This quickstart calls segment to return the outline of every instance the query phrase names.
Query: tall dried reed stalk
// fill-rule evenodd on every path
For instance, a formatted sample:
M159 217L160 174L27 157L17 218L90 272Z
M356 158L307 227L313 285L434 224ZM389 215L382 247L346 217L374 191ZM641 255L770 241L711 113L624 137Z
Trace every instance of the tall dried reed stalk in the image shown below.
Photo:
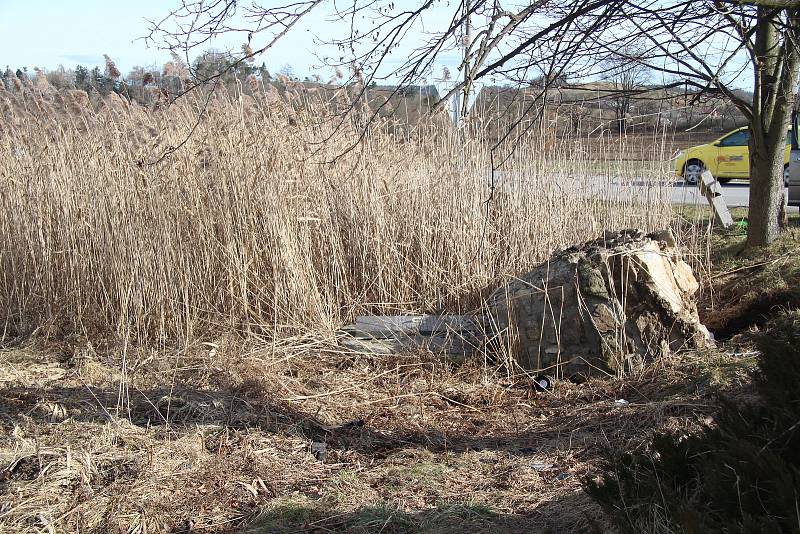
M657 229L668 225L672 212L659 181L665 170L660 164L632 171L615 150L610 162L601 144L558 138L541 129L519 141L496 180L490 203L490 151L476 133L464 139L443 125L417 134L402 133L385 123L376 125L360 140L359 121L322 122L319 104L294 93L287 102L272 95L216 94L204 110L205 95L197 95L171 106L152 111L126 103L114 95L92 107L75 94L43 95L0 92L0 109L6 119L0 129L0 309L5 310L3 336L22 335L44 325L95 335L133 336L142 340L185 343L221 332L257 330L264 332L330 332L357 313L461 311L478 307L482 297L505 277L523 271L546 258L554 249L598 236L603 230L630 227ZM649 184L635 195L624 193L625 186L588 186L587 177L603 174L605 181L619 181L626 173L645 174ZM155 165L160 153L183 142L197 121L199 109L203 118L181 148Z

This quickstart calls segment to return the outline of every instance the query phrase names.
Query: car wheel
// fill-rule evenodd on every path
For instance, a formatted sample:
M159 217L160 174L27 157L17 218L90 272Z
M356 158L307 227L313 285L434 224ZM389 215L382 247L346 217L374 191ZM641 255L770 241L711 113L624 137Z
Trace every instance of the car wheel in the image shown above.
M784 181L784 186L788 188L789 182L789 167L788 165L784 167L783 177Z
M697 160L690 160L685 166L683 175L685 184L690 185L696 185L700 179L701 174L705 169L705 167L701 161Z

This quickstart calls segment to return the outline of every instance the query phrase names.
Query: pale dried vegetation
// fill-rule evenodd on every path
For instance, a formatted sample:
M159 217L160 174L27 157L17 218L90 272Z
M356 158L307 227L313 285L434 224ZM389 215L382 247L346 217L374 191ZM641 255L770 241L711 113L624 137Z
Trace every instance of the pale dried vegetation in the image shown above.
M484 290L546 258L553 250L619 228L659 229L670 223L670 206L662 199L665 188L654 183L639 199L612 191L569 193L581 189L601 158L572 140L533 135L517 147L488 209L489 153L477 139L459 150L460 139L449 131L427 131L415 138L383 133L379 124L360 142L358 126L320 123L311 102L298 100L292 104L244 95L215 95L189 141L161 162L151 165L167 149L181 144L194 124L204 96L153 112L129 105L114 94L92 108L81 91L45 99L28 93L1 99L6 121L0 147L3 188L0 234L4 280L0 293L0 305L9 310L7 328L22 334L48 322L70 331L192 342L212 332L258 328L329 333L355 313L460 310L476 307Z
M334 331L359 313L468 312L505 278L529 269L557 248L599 236L603 230L636 227L654 231L672 223L664 163L648 164L644 196L606 187L586 190L587 177L609 168L622 169L612 180L642 178L642 169L605 158L599 144L554 138L541 129L525 137L507 162L488 205L490 154L477 131L464 138L440 126L403 131L383 120L361 137L358 118L338 126L322 119L328 107L294 92L287 101L265 93L190 95L173 105L144 110L113 95L102 101L78 91L62 94L30 89L0 92L0 309L5 310L0 363L0 496L0 530L10 532L164 532L341 530L370 531L530 531L536 525L585 527L598 510L576 491L598 444L640 441L649 429L682 421L703 406L673 394L667 376L678 367L665 361L633 380L559 386L555 394L536 395L527 378L483 360L455 364L427 354L391 357L350 354L336 347ZM695 265L702 263L702 237L676 228L679 238L698 250ZM310 441L328 441L324 463L310 454ZM663 161L663 137L653 136L653 161ZM643 401L618 409L613 400L622 396Z

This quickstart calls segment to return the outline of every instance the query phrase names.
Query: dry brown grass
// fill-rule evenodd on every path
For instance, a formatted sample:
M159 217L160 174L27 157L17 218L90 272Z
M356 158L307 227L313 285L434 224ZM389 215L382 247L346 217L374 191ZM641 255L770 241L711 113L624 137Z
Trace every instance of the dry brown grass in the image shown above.
M604 447L642 447L653 430L697 425L710 410L709 375L704 358L686 356L661 362L633 380L594 380L580 386L560 382L552 393L535 393L528 378L492 374L492 369L469 363L457 367L427 354L392 357L347 354L317 344L298 354L296 346L268 349L231 340L187 352L157 355L142 350L134 356L122 390L118 360L96 354L85 340L74 339L71 346L57 345L59 352L40 345L2 352L0 382L2 387L0 465L4 468L0 528L3 532L177 532L256 531L484 532L585 531L593 521L603 525L602 514L580 490L580 482ZM327 456L322 462L311 454L311 441L327 441ZM615 399L628 399L629 405L615 406Z
M669 176L665 165L647 170L646 180L653 180L644 197L631 198L603 191L575 193L607 158L572 139L555 139L541 132L522 141L505 167L510 170L487 210L489 158L487 147L444 130L400 139L376 126L358 143L359 128L349 122L334 132L331 122L322 122L301 95L291 105L262 95L215 95L189 141L163 162L149 166L166 148L179 145L194 125L202 98L152 112L130 105L113 95L93 108L80 107L78 95L15 95L5 92L0 103L9 119L0 138L0 180L2 187L0 226L0 307L6 310L5 335L26 334L43 325L54 325L57 331L187 343L215 332L242 331L330 332L357 313L462 310L476 307L484 293L503 279L545 259L554 249L595 237L606 229L639 227L650 230L668 226L672 211L657 180Z
M594 146L537 132L519 145L487 210L489 151L480 142L445 131L400 137L379 124L358 143L359 128L349 122L334 132L301 94L288 104L269 95L215 95L189 141L163 162L149 166L163 151L182 142L195 123L202 99L153 110L135 108L114 97L101 102L82 94L0 94L0 231L0 309L5 310L0 358L0 532L161 532L288 531L515 531L584 529L600 516L578 488L600 445L635 446L655 427L690 424L708 408L693 389L674 389L674 377L686 378L685 362L663 362L632 380L559 385L554 394L535 394L527 378L476 360L457 366L428 354L388 357L348 354L336 348L333 331L356 314L470 310L505 277L528 269L556 249L620 227L660 229L672 220L661 180L669 175L663 162L646 166L647 195L635 198L602 190L575 194L601 166L610 180L643 176ZM312 439L328 442L324 463L309 453ZM613 401L622 396L633 404L618 408ZM686 241L699 237L687 230L678 236Z

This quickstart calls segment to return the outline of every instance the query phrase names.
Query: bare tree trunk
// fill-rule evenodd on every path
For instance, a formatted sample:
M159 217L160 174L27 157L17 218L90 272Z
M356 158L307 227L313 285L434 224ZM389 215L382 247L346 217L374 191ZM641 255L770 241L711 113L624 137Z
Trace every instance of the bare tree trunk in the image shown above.
M630 97L626 95L618 96L614 99L614 108L618 133L621 136L627 131L627 117L630 107Z
M748 217L748 229L747 246L766 246L778 237L781 232L785 227L785 204L783 180L785 139L778 138L773 142L766 141L765 136L759 136L751 134L750 151L750 195ZM770 134L769 138L776 137Z
M754 50L756 72L753 100L753 110L749 125L750 135L749 149L750 157L750 203L748 213L748 225L747 247L766 246L776 239L786 225L786 217L783 176L786 137L797 88L797 80L800 69L800 52L798 48L798 35L800 27L800 14L797 9L788 10L787 21L781 21L776 11L761 5L758 9L758 20ZM786 24L783 37L779 39L779 26Z

